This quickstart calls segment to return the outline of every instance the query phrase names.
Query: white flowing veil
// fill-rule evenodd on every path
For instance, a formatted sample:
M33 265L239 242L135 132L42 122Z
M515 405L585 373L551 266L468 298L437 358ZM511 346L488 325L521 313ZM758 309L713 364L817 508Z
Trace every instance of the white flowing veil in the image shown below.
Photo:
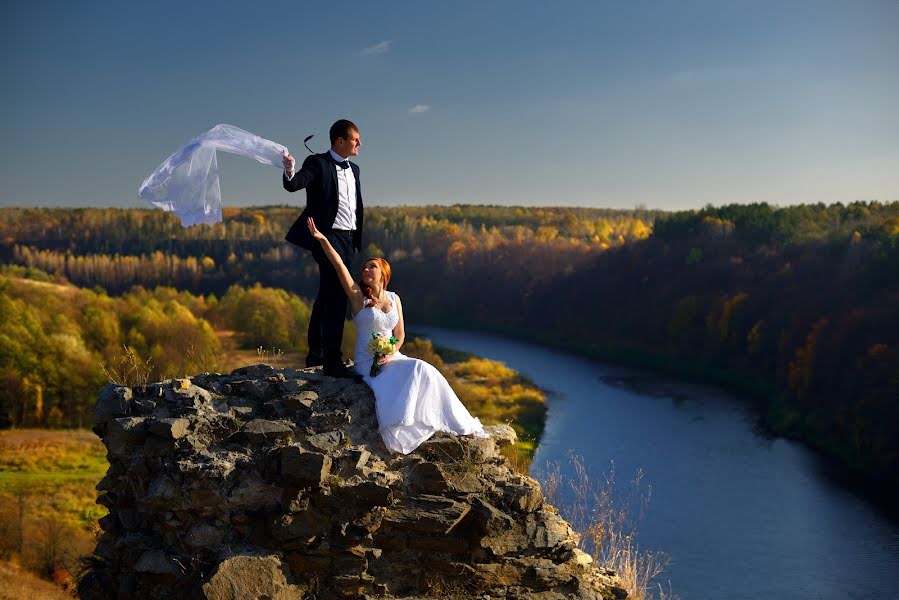
M221 124L196 137L173 153L144 181L139 190L139 196L160 208L173 213L180 218L183 227L203 223L209 224L221 221L221 197L216 156L218 150L251 158L261 163L282 168L282 154L287 147L231 125Z

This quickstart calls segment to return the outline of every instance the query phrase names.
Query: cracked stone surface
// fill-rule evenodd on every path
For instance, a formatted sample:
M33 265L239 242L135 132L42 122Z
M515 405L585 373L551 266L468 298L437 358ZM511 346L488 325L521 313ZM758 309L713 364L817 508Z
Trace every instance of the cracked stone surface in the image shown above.
M80 583L79 594L84 599L266 598L289 599L371 598L592 599L626 598L616 573L596 566L577 546L577 535L545 500L538 481L514 471L498 448L516 443L515 431L507 425L488 426L489 440L438 433L408 456L390 454L378 435L373 393L363 383L323 376L320 369L293 370L253 364L228 374L207 374L135 387L106 386L97 397L94 430L108 448L109 471L97 487L102 493L97 502L109 508L88 574Z

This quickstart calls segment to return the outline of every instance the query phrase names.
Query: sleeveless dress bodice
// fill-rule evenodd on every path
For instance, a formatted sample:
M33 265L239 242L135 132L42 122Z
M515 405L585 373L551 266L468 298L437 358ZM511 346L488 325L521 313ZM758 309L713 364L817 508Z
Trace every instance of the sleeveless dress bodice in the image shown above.
M471 416L441 373L433 366L421 360L406 356L399 352L394 353L375 377L368 376L373 358L367 348L374 332L389 338L398 322L398 295L387 291L391 306L387 313L376 306L365 306L354 316L357 332L357 339L354 357L354 368L374 392L380 433L385 444L391 451L408 454L437 431L482 437L488 437L478 419Z
M364 306L354 318L357 331L357 340L354 357L357 372L360 372L364 362L365 374L369 372L371 366L372 356L368 351L368 344L372 338L372 333L379 333L386 337L390 337L398 322L398 312L396 306L396 294L392 292L387 292L391 305L390 311L386 312L375 306Z

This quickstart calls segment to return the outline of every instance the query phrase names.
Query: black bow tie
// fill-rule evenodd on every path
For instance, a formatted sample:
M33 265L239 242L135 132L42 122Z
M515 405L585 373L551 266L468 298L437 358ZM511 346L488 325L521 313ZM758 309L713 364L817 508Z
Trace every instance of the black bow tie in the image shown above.
M350 163L347 161L349 160L345 160L341 162L334 161L336 165L342 167L340 168L346 169L350 168Z

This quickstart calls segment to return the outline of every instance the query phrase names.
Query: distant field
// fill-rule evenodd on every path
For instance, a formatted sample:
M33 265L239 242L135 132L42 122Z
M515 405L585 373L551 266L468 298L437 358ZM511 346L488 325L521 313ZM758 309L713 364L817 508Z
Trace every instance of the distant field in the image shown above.
M32 519L54 516L66 524L86 533L93 531L97 520L107 512L105 508L95 504L96 494L95 486L104 475L108 467L105 457L105 449L99 439L89 430L48 430L26 429L0 432L0 517L8 514L17 494L25 494L28 498L28 513Z
M45 474L83 476L103 475L108 467L105 457L105 449L97 436L89 430L62 430L23 429L17 430L0 431L0 468L5 476L9 474Z
M37 598L55 598L65 596L60 587L41 581L33 575L38 574L63 586L70 586L79 567L79 557L92 552L98 519L106 514L106 509L95 503L97 495L95 487L108 468L103 445L93 433L87 430L56 430L23 429L0 431L0 557L11 562L0 562L0 599Z

